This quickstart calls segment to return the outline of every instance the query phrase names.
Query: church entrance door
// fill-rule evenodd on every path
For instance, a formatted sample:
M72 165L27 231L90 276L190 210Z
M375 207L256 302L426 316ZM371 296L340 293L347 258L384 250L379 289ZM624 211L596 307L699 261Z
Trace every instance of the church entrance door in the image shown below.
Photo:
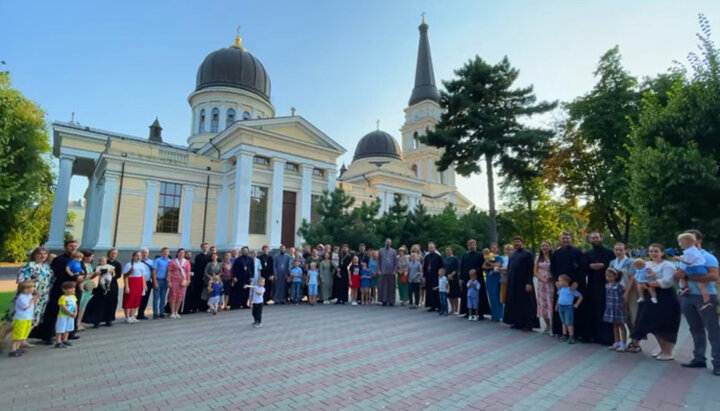
M287 247L295 246L294 241L295 243L296 209L296 199L297 193L290 191L283 191L282 227L281 230L281 242Z

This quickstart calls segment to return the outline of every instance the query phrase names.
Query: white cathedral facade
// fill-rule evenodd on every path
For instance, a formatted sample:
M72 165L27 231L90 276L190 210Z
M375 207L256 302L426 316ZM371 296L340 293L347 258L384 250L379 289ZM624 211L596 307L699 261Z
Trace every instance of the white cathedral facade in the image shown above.
M454 170L439 172L434 165L442 151L421 144L419 138L440 120L439 94L435 82L427 32L429 26L423 21L421 25L415 81L401 133L402 149L391 135L378 129L359 139L351 165L338 169L337 160L347 150L300 115L276 116L270 97L270 78L261 62L241 46L239 36L234 45L211 52L198 68L196 87L189 97L192 115L192 126L187 147L163 142L161 126L157 120L151 125L149 138L135 137L71 123L53 122L53 153L59 160L59 170L47 246L52 249L62 248L71 176L79 175L88 177L85 214L80 241L82 247L103 250L113 247L126 251L144 247L154 250L164 247L197 249L202 242L214 243L220 249L288 245L301 245L297 230L303 220L313 221L316 202L325 191L341 187L356 199L356 205L380 198L382 213L386 212L397 196L413 209L420 201L432 213L439 212L452 202L461 213L472 205L456 188Z

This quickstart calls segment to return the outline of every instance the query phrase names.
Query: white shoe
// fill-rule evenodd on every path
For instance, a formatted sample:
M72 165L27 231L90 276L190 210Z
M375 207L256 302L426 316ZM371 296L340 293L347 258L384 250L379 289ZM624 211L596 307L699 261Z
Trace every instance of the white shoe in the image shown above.
M127 324L131 324L133 323L132 318L133 317L127 317L125 320L125 321Z
M356 306L358 305L356 301L353 301L351 304L351 305Z

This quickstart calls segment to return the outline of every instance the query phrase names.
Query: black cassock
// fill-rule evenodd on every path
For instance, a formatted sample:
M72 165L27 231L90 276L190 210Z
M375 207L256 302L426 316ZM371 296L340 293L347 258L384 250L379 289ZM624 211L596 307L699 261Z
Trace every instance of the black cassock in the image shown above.
M552 254L550 268L553 280L557 281L558 277L563 274L568 275L573 283L577 283L578 286L577 291L585 298L586 290L585 265L583 253L578 249L569 245L568 247L561 247ZM587 333L587 313L585 300L575 311L574 318L574 331L576 336L584 338ZM557 311L554 311L552 322L554 335L562 335L562 324ZM555 292L554 297L554 304L557 305L557 295Z
M249 289L244 288L244 285L249 284L254 275L254 259L248 255L240 255L235 261L232 266L232 271L233 277L238 280L232 288L229 301L231 308L248 308L247 302L249 295Z
M333 274L333 295L338 303L344 303L348 301L349 274L348 267L352 261L352 255L348 253L340 256L340 265Z
M595 246L584 254L586 266L587 278L587 286L583 301L581 305L586 305L586 309L588 314L588 321L587 334L583 337L605 345L612 345L614 340L612 324L604 322L603 318L605 307L605 287L606 283L605 276L605 271L609 266L609 264L615 257L614 253L609 249L601 245ZM603 263L603 268L596 270L590 269L589 265L593 263Z
M509 256L507 286L506 290L504 322L518 328L528 329L533 328L539 328L539 321L536 314L537 305L533 283L534 269L534 258L532 253L522 248L516 250ZM530 285L531 289L528 293L526 289L526 285Z
M425 256L423 264L423 275L425 279L425 294L426 292L425 306L429 309L436 310L440 310L440 304L438 290L433 290L433 288L438 286L438 270L443 267L443 260L441 256L435 252L430 252Z
M260 274L265 280L265 286L264 301L266 302L272 300L273 292L273 282L269 277L274 276L274 264L272 256L265 254L261 254L258 258L261 265L261 269Z
M485 280L483 273L482 267L484 263L484 258L482 254L476 251L469 251L462 256L460 267L460 278L462 291L460 312L464 314L467 312L467 283L470 279L469 272L471 269L475 269L477 273L477 278L481 286L479 294L478 314L482 320L484 314L490 314L490 308L487 296L487 292Z

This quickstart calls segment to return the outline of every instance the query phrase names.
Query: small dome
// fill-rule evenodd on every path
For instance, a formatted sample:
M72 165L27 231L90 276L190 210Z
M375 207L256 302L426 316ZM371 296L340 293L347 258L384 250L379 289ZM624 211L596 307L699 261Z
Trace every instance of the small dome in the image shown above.
M353 159L353 162L363 158L376 157L383 157L401 159L401 151L395 139L389 134L380 130L376 130L365 135L357 144Z
M247 90L259 95L267 101L270 102L270 79L260 61L251 54L238 46L232 46L214 51L207 56L199 67L197 74L196 90L217 86L238 88Z

